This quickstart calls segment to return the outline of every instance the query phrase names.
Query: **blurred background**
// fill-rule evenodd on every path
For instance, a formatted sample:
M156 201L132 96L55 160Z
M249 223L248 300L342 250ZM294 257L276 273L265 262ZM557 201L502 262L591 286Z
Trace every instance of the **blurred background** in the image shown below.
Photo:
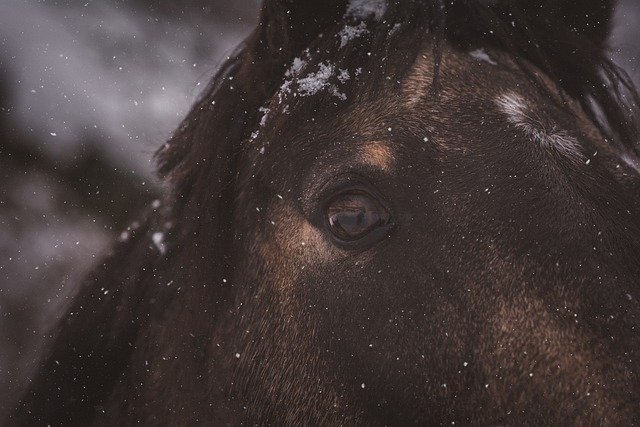
M57 0L0 0L0 420L4 417L27 379L40 350L43 336L73 292L73 286L101 256L143 205L151 203L161 190L154 173L153 153L170 135L222 61L247 34L256 21L259 0ZM622 0L615 16L611 56L640 86L640 1Z

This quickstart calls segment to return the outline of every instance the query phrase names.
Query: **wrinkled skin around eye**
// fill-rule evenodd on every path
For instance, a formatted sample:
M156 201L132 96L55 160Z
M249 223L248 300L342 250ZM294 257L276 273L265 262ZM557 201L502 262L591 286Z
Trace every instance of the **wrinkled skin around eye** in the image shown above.
M387 210L377 201L372 197L363 193L344 193L334 198L328 205L326 212L329 228L334 235L339 239L345 241L355 241L365 236L375 229L387 224L390 216Z

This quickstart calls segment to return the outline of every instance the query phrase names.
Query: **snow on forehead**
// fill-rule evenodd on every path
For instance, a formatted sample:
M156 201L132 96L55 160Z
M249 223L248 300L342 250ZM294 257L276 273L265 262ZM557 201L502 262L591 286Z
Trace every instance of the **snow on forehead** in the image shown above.
M306 61L298 57L297 57L295 58L294 58L293 62L289 70L286 71L285 76L288 77L297 75L304 66L305 64L306 66Z
M355 26L346 25L338 34L340 41L340 48L345 47L348 43L357 38L365 34L370 33L366 26L365 22L360 22L359 25Z
M379 21L387 10L387 0L350 0L348 4L345 16L357 20L363 20L372 17L377 21Z
M318 71L314 73L310 73L305 77L298 80L298 84L301 96L308 96L316 94L329 85L329 80L332 76L334 72L334 66L328 63L320 63Z
M258 129L251 134L250 141L256 140L261 133L261 129L266 126L268 121L278 108L284 114L289 114L289 106L285 101L288 96L295 98L300 97L309 97L325 91L342 101L346 101L346 94L340 91L339 86L345 84L351 77L348 70L339 68L327 61L319 62L315 71L309 70L310 51L304 50L301 57L295 58L289 68L285 73L285 80L274 97L277 102L274 109L264 106L259 108L259 112L262 113ZM355 76L359 74L356 69Z

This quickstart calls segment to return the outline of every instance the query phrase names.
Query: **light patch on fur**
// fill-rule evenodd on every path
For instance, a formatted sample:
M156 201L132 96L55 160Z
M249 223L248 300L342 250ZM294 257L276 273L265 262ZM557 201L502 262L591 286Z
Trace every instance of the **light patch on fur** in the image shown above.
M506 116L508 121L528 137L535 141L543 148L549 150L553 150L575 161L583 161L584 157L579 148L579 142L572 136L563 130L557 129L556 125L546 126L531 108L527 104L523 96L510 92L497 97L496 102L501 110Z
M409 107L414 107L422 102L427 90L433 82L433 60L430 54L425 52L419 55L410 72L404 80L402 84L402 94Z
M350 0L347 6L345 17L357 20L362 20L372 18L376 21L380 21L386 12L388 5L386 0Z
M486 62L492 65L498 65L486 52L484 49L481 48L470 52L469 51L469 55L478 60Z
M640 174L640 162L638 159L634 158L629 154L625 153L620 156L620 157L623 162L630 168L639 174Z
M275 234L267 242L268 248L265 254L272 255L286 253L291 261L295 260L302 265L307 264L311 265L323 262L332 258L334 249L321 230L309 223L304 216L300 215L295 205L287 199L276 201L274 208L270 211L274 220L274 228Z
M283 256L289 264L296 267L287 275L292 279L291 283L296 282L298 274L305 274L308 268L316 268L324 264L333 263L352 256L351 252L337 247L329 238L326 230L311 223L305 216L300 213L297 205L286 197L276 200L268 210L270 218L273 222L269 228L271 232L266 234L260 245L260 251L264 259L277 265L280 271L283 267L281 260ZM361 255L360 261L364 263L368 262L374 254ZM279 291L288 292L288 283L282 282Z
M363 146L359 155L360 161L364 164L372 166L386 172L390 172L395 166L395 156L391 147L381 142L374 142L363 145Z
M160 232L156 232L152 234L152 240L156 248L159 252L161 254L165 254L166 250L166 248L164 238L164 233Z
M483 350L477 354L478 364L486 377L492 377L498 372L509 372L510 377L520 379L510 382L495 382L493 391L496 404L514 409L527 408L533 395L541 395L552 390L558 401L568 401L573 398L576 389L581 389L589 392L593 401L598 403L594 408L595 419L603 418L607 413L613 413L616 403L607 391L606 384L620 379L615 377L608 380L602 372L612 372L604 367L603 360L607 360L598 347L589 344L588 329L578 324L566 326L558 318L558 312L551 313L547 305L541 300L522 296L512 301L496 301L498 309L494 318L489 320L490 326L482 337L483 341ZM518 361L496 364L495 361L513 360L512 354L523 355ZM547 405L551 405L554 400L545 398ZM550 387L550 379L558 381ZM535 358L540 354L544 354L545 358ZM566 313L570 315L571 311L565 306ZM621 381L618 387L627 386ZM507 401L504 396L511 396Z

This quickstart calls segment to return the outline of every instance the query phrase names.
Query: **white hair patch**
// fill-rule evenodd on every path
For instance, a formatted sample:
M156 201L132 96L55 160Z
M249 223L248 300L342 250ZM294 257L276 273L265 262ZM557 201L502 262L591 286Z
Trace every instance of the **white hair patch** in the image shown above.
M376 21L380 21L387 10L388 5L386 0L350 0L348 4L345 16L357 20L362 20L372 18Z
M555 151L566 156L575 161L582 161L584 157L580 150L580 145L578 141L566 131L558 129L556 125L545 125L542 121L526 103L525 99L520 95L510 92L497 97L496 102L501 110L506 116L508 121L523 133L523 134L539 144L542 148Z
M636 172L640 174L640 161L629 154L627 153L623 153L620 157L620 158L624 163L627 166Z
M481 48L476 50L469 52L469 55L476 59L476 60L486 62L492 65L498 65L489 55L484 49Z

